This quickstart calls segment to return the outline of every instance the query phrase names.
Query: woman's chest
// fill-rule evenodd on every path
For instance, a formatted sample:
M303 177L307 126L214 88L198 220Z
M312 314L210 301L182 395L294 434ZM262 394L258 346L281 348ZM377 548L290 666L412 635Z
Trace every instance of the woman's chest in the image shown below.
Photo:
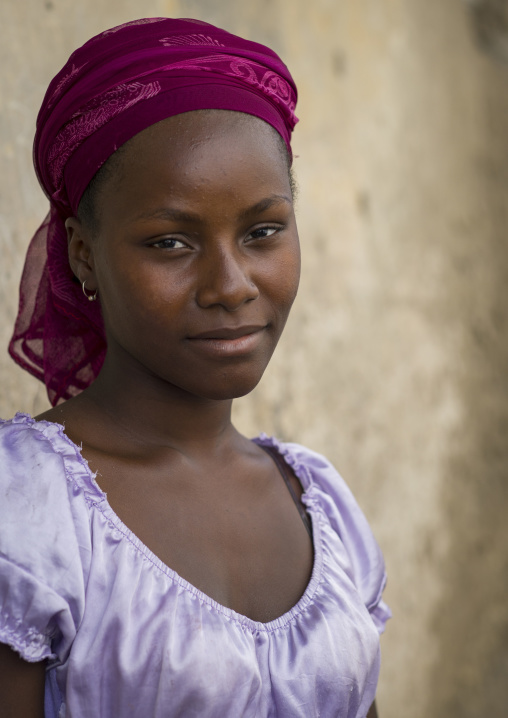
M312 544L296 506L276 468L271 477L260 476L256 487L243 487L231 482L185 482L185 476L176 484L157 475L131 476L124 472L121 483L102 478L101 484L116 515L141 544L164 565L215 601L257 621L267 622L281 616L296 604L304 592L311 575L313 560Z
M104 507L96 507L92 523L93 551L84 612L68 661L60 668L60 682L65 684L70 715L77 718L95 714L108 718L119 715L164 717L174 715L266 718L270 716L356 718L363 703L374 698L365 696L366 686L375 685L379 663L378 634L357 592L340 564L332 559L338 546L322 545L322 535L317 523L315 537L318 544L312 578L302 598L290 611L268 624L256 623L218 603L171 571Z

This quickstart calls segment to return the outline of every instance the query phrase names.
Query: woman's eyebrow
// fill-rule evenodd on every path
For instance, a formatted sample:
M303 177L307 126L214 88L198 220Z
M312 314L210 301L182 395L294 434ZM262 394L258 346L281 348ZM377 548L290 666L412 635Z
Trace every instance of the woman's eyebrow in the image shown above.
M142 213L134 218L136 220L149 220L158 219L176 221L197 222L201 219L199 215L176 209L167 207L162 207Z
M147 221L157 219L172 221L194 222L195 223L202 221L201 215L168 207L162 207L142 213L134 218L137 220ZM278 204L293 204L289 196L274 194L263 199L242 211L238 216L242 219L263 212Z
M268 197L263 199L240 213L240 217L244 218L254 214L260 213L269 209L276 205L285 203L291 205L293 201L286 195L273 194Z

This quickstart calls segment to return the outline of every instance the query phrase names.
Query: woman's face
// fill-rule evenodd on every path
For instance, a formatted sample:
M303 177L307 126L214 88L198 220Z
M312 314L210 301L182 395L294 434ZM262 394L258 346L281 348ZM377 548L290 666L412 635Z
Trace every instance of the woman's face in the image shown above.
M187 113L158 123L133 138L123 149L118 167L105 182L97 201L98 228L96 236L89 241L91 273L87 282L88 289L97 287L104 317L110 361L132 359L138 368L193 395L213 399L229 399L246 394L258 383L279 339L297 291L300 267L299 244L286 161L275 131L264 122L250 116L220 111Z

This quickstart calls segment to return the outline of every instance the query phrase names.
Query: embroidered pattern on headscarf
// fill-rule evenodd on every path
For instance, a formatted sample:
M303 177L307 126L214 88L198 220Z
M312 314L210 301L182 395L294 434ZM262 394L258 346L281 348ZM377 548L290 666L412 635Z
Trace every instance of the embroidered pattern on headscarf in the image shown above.
M189 35L176 35L172 37L161 38L160 43L167 47L179 45L184 46L191 45L225 47L225 45L216 39L202 34L191 34Z
M94 132L119 114L140 101L153 97L159 93L161 89L160 83L156 82L146 83L135 82L119 85L90 101L79 112L75 113L57 136L48 152L47 161L53 185L57 188L56 199L63 181L63 170L70 156L82 142Z
M280 75L267 69L258 63L242 59L232 59L230 55L214 55L197 58L187 61L177 62L164 66L164 70L171 71L184 69L217 72L234 77L240 77L249 83L269 93L275 101L283 103L293 113L296 103L292 100L290 86Z
M51 107L54 102L61 96L65 88L71 81L73 77L80 73L87 63L85 63L79 66L75 66L73 63L71 70L60 81L55 89L55 90L48 102L48 107Z

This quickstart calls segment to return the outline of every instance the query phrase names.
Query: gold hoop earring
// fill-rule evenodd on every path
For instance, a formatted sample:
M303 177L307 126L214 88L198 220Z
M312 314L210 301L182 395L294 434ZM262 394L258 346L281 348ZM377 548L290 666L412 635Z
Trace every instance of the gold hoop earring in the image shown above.
M95 301L97 298L97 290L92 294L87 294L85 286L85 281L83 281L82 284L82 289L85 296L89 301Z

